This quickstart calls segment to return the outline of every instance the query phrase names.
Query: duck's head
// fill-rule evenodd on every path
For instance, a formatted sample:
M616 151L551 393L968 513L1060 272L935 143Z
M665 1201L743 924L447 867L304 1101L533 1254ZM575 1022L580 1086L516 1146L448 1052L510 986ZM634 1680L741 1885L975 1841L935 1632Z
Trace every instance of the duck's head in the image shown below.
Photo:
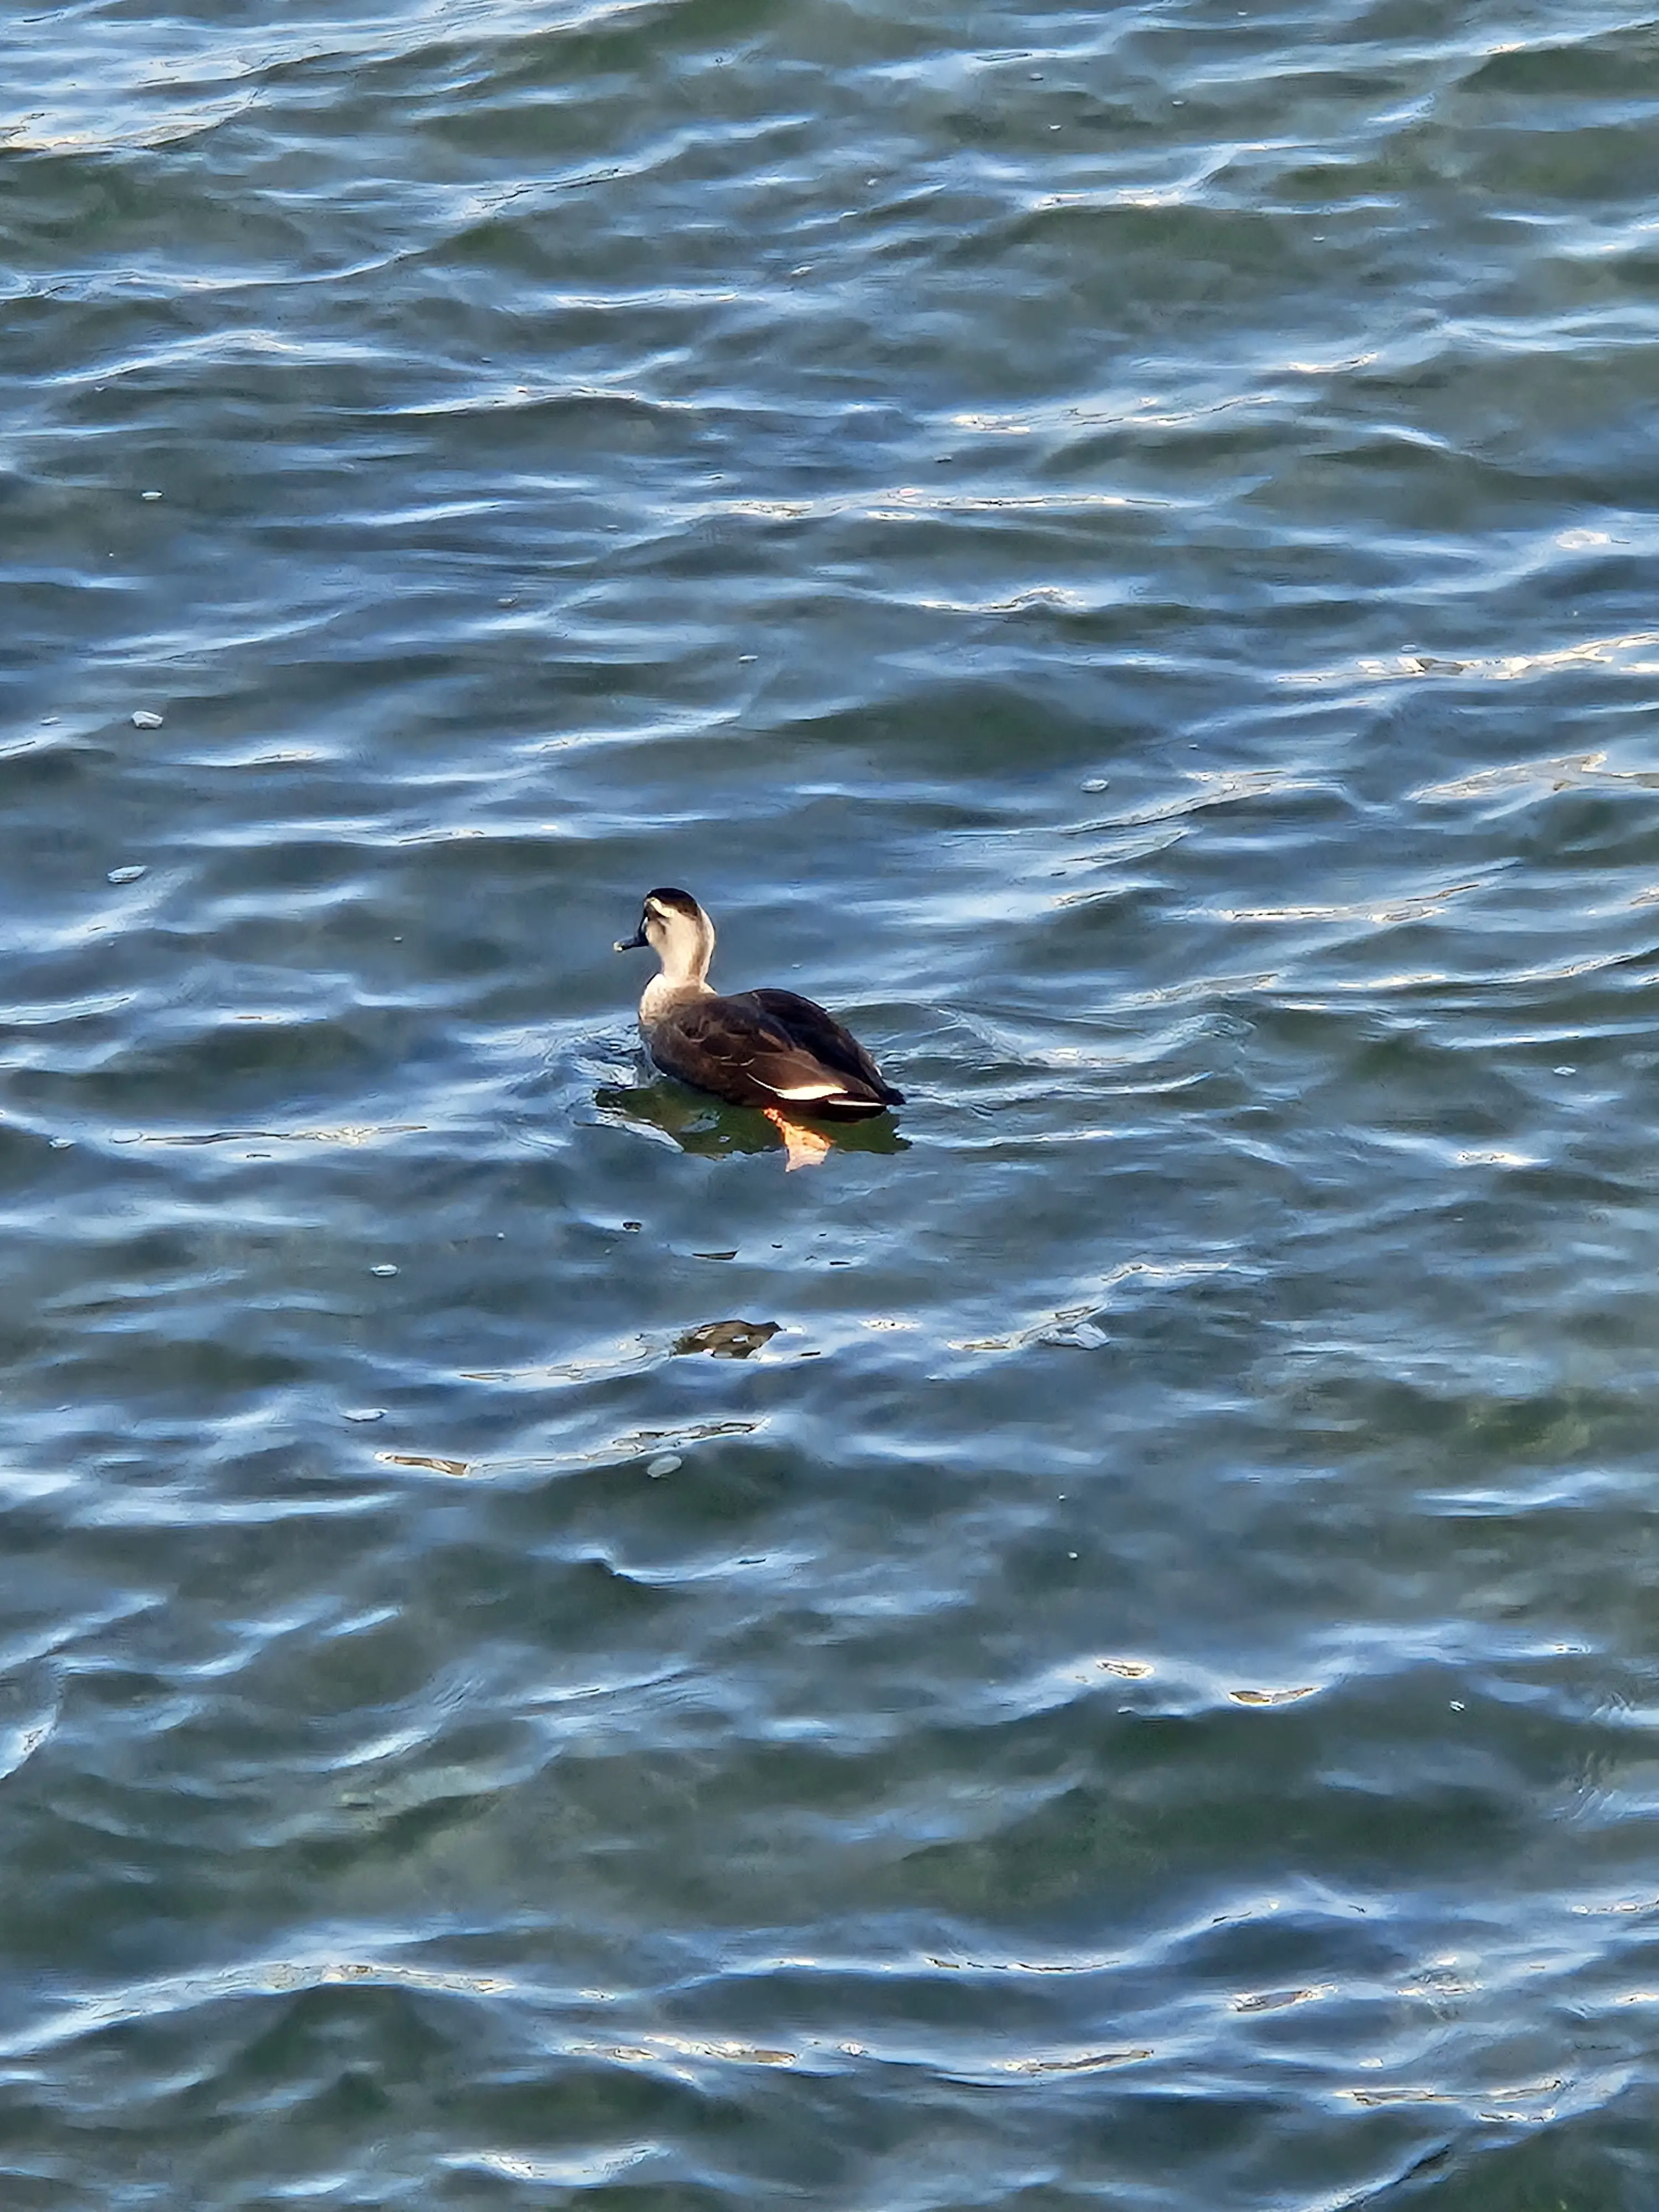
M649 891L644 898L639 927L632 938L617 941L615 950L623 951L648 947L657 952L665 975L672 979L701 982L706 975L714 948L714 927L696 899L682 889L663 888Z

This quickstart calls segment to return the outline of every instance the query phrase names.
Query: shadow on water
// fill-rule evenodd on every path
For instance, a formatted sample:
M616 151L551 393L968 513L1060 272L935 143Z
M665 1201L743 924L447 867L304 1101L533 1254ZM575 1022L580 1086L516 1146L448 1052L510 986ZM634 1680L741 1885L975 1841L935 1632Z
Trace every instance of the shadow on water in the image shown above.
M594 1093L595 1104L605 1122L665 1134L684 1152L704 1157L783 1152L786 1148L778 1130L757 1109L732 1106L665 1079L661 1084L634 1087L600 1086ZM837 1151L888 1155L910 1150L910 1141L902 1136L889 1115L856 1124L816 1120L805 1124L827 1137Z

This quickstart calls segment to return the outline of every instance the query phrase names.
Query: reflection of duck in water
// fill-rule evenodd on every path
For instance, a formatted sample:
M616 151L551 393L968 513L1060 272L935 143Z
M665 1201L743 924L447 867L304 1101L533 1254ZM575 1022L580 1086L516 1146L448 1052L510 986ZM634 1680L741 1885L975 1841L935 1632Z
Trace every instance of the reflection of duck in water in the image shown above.
M823 1156L828 1139L796 1124L793 1115L840 1121L865 1121L902 1102L902 1093L884 1079L866 1050L821 1006L789 990L765 988L730 996L714 993L706 980L714 946L714 927L696 901L683 890L659 889L647 894L635 936L617 944L618 951L648 946L658 953L662 970L646 986L639 1007L640 1025L650 1058L663 1072L729 1103L757 1108L784 1133L791 1167Z

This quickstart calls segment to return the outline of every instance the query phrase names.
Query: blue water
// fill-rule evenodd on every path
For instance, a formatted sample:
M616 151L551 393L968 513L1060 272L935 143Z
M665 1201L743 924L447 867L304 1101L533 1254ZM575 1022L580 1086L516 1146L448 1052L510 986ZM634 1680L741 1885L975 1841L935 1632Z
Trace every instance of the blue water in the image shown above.
M8 2209L564 2206L651 2212L812 2203L853 2212L1607 2212L1653 2204L1659 1924L1659 733L1655 731L1659 28L1620 9L1134 3L1102 11L431 0L281 10L82 0L0 24L0 2192ZM654 1079L633 1033L641 965L611 952L653 884L690 886L720 926L718 980L806 989L854 1024L910 1103L793 1173L769 1124Z

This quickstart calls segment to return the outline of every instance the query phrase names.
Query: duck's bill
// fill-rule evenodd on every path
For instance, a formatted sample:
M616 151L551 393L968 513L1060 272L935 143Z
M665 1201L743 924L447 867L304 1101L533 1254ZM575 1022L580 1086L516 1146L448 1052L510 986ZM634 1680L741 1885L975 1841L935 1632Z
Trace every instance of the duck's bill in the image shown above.
M619 952L644 948L647 943L642 925L629 939L616 941L613 950Z

